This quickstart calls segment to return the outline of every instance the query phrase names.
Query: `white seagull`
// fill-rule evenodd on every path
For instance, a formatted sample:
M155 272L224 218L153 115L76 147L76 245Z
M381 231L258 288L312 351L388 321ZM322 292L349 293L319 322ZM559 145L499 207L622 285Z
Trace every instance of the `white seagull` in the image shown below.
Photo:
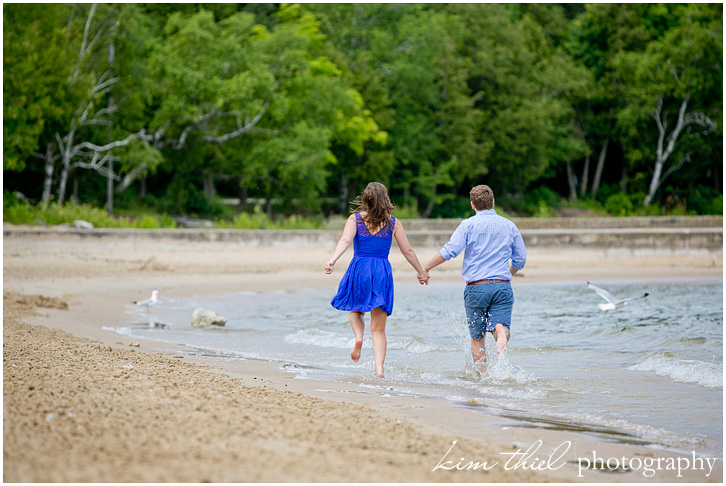
M147 299L142 301L135 301L134 304L138 306L146 306L147 312L149 307L155 305L157 302L158 290L153 290L150 298Z
M627 298L625 299L619 300L607 291L594 285L588 281L587 283L589 288L595 291L599 295L608 302L604 304L598 304L598 306L601 310L606 311L612 310L623 307L628 301L647 297L649 294L647 292L640 296Z

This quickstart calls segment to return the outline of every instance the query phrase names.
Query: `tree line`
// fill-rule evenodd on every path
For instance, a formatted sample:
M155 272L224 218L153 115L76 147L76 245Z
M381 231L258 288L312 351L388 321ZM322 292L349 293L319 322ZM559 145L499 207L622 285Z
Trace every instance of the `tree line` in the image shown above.
M398 205L423 217L458 217L466 212L469 187L486 182L513 210L532 213L536 203L562 197L570 201L618 201L633 208L677 207L696 213L722 212L722 7L716 4L8 4L3 7L4 190L19 191L40 204L73 200L102 205L142 206L163 212L213 215L221 210L221 198L238 198L242 205L257 199L268 213L346 213L349 202L371 179L386 183Z

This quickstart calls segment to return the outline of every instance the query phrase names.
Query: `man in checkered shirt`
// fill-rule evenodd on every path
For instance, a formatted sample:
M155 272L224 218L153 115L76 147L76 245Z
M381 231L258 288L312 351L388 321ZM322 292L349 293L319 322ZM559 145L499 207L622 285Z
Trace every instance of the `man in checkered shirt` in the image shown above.
M485 346L485 334L491 332L497 344L497 353L503 353L510 337L511 317L514 301L511 285L511 277L525 266L526 258L526 249L520 233L515 224L495 213L493 191L487 185L477 185L470 192L471 207L477 212L474 216L461 222L449 240L442 248L424 267L427 272L446 261L456 257L463 251L462 277L467 283L464 292L464 300L471 341L472 354L476 368L481 375L484 371L486 363Z

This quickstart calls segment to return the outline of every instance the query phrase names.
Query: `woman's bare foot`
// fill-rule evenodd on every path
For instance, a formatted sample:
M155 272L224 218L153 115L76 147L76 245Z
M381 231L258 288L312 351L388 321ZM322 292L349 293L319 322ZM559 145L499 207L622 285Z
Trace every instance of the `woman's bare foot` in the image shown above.
M382 368L381 370L377 370L376 373L377 378L382 379L384 379L384 373Z
M494 338L497 344L497 354L500 354L506 350L508 338L507 339L506 328L501 324L497 324L493 333Z
M351 358L354 362L358 362L361 356L362 340L357 340L356 339L354 348L351 354Z

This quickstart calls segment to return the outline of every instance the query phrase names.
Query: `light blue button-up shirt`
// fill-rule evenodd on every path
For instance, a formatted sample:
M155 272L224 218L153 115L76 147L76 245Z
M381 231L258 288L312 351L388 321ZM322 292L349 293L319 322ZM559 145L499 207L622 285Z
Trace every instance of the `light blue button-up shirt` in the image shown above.
M476 211L474 216L461 222L449 240L439 252L446 261L456 257L465 249L462 271L462 278L468 282L487 279L511 280L512 276L509 269L510 261L513 268L519 270L524 267L526 260L526 249L520 233L515 224L507 219L496 214L494 209Z

